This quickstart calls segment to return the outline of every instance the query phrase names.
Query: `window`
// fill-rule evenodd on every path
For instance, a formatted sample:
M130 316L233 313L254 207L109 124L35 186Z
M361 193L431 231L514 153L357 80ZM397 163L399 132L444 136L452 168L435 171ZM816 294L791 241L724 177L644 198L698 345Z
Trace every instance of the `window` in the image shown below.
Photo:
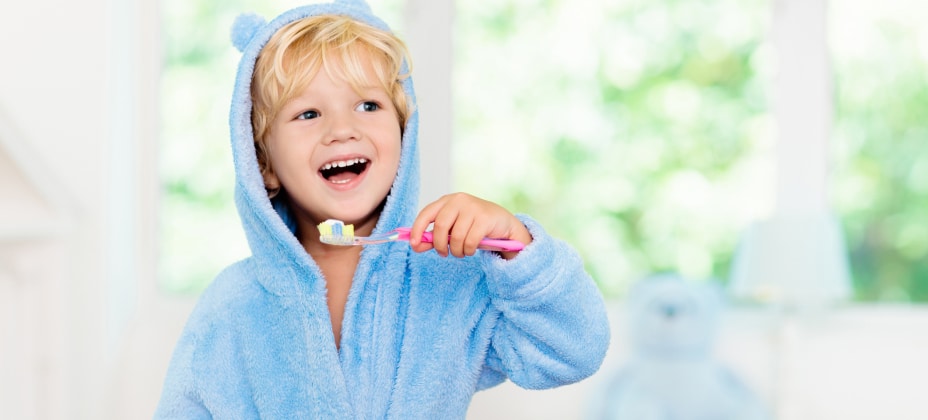
M928 16L928 5L918 0L891 0L872 2L833 0L831 4L830 35L836 78L836 114L834 143L836 147L836 168L833 182L834 202L844 221L855 288L860 300L928 302L928 167L928 28L923 24Z
M769 186L769 171L763 163L769 148L770 117L766 90L769 83L770 49L765 40L769 15L767 0L671 1L667 2L625 1L508 0L458 2L455 89L456 134L453 160L459 189L469 191L540 219L548 230L572 243L584 256L588 268L608 296L620 296L631 282L654 271L677 271L695 279L724 278L741 228L770 205L764 186Z

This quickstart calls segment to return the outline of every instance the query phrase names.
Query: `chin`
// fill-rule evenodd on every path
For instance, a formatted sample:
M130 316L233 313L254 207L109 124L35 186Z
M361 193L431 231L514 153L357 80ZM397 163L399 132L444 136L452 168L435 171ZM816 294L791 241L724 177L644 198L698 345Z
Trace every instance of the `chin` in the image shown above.
M356 207L354 208L369 208L370 210L366 212L351 212L348 214L344 214L345 219L340 219L353 224L359 225L372 220L376 221L379 217L384 207L386 201L384 198L380 203L374 204L369 204L362 207Z

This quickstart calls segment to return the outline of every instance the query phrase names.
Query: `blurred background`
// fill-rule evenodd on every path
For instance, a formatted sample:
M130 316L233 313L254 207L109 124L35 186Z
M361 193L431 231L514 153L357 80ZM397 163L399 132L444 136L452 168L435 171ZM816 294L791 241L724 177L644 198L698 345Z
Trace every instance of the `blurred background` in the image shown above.
M422 120L423 204L452 190L466 191L533 216L580 251L612 309L614 338L604 369L588 381L551 391L526 391L507 384L475 396L471 418L588 419L590 403L614 371L632 360L627 344L626 301L631 285L654 273L669 272L726 290L726 311L718 336L717 357L742 377L780 419L925 419L928 411L918 392L928 385L928 229L928 3L918 0L471 0L370 0L371 7L410 44ZM226 116L239 54L228 41L231 22L240 12L251 11L270 17L304 2L293 0L91 0L79 3L40 0L0 5L0 45L5 53L0 80L0 409L7 419L151 418L172 348L197 296L221 268L249 254L232 199L233 177Z

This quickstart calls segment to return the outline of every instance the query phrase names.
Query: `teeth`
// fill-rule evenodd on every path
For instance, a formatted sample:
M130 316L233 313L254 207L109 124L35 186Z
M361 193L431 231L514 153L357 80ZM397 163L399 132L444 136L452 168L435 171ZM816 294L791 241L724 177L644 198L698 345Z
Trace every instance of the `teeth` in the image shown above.
M363 158L357 158L353 159L340 161L336 161L327 163L322 167L322 170L328 170L335 167L343 168L348 166L352 166L358 164L362 164L367 163L367 159Z

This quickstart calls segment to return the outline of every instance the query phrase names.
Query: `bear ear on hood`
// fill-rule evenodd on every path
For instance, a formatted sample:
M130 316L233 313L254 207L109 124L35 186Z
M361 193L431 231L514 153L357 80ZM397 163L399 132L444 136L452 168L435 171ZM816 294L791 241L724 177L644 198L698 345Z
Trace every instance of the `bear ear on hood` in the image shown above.
M363 0L336 0L334 4L339 4L359 9L369 13L371 12L370 6Z
M247 47L253 38L260 29L267 24L266 20L259 15L252 13L238 15L233 23L231 30L231 39L233 44L240 52L244 52Z
M244 52L247 47L259 30L267 24L267 21L261 16L254 13L246 13L238 16L234 21L231 30L231 39L233 44L240 52ZM370 6L363 0L335 0L333 4L347 8L351 8L362 11L366 13L372 13Z

